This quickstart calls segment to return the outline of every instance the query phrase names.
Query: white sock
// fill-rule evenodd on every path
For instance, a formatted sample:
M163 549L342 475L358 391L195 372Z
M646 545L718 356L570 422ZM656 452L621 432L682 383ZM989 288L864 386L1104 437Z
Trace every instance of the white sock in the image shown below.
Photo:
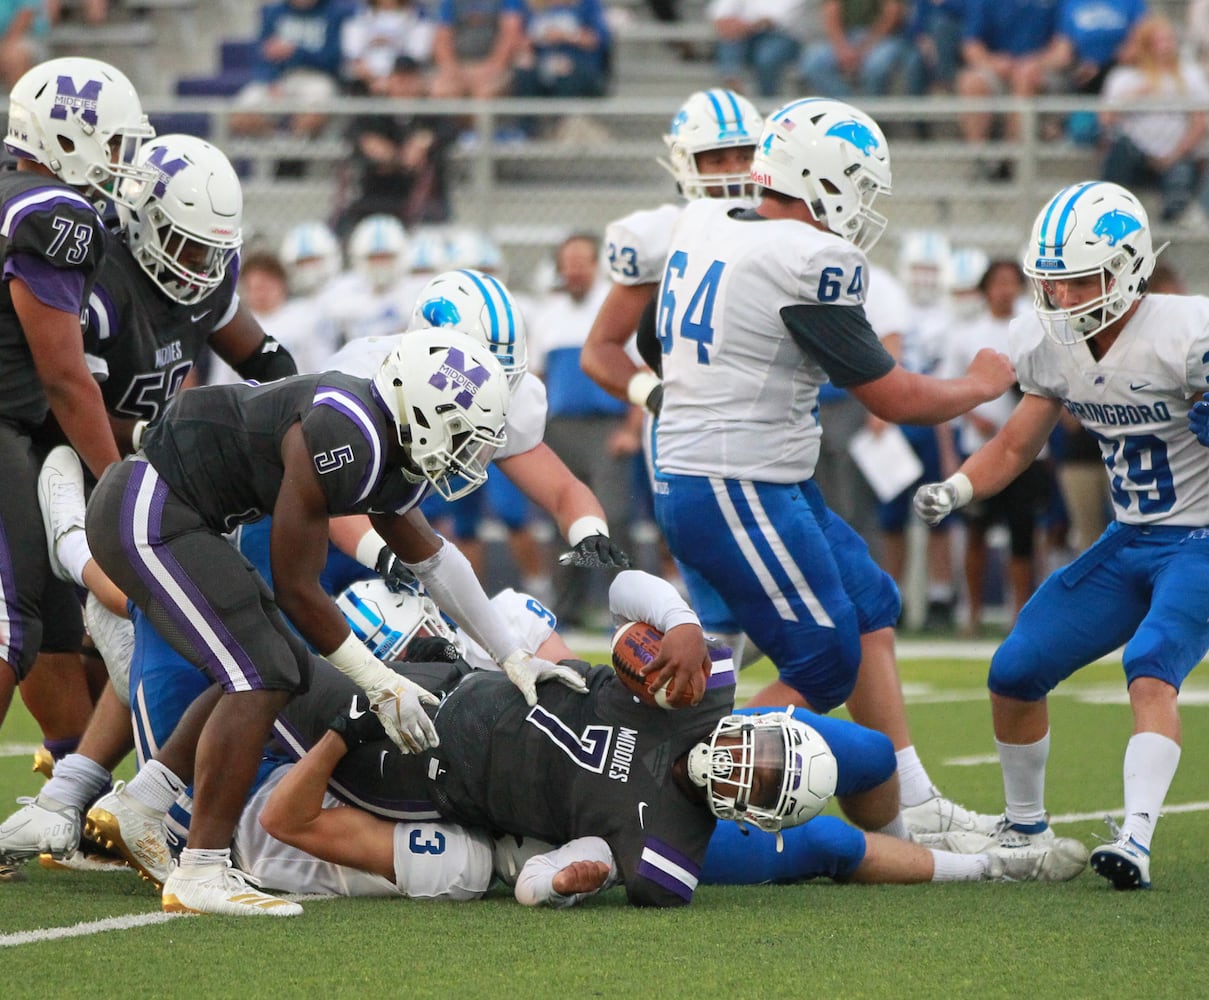
M200 869L208 868L218 865L225 866L230 860L230 849L194 849L185 847L181 853L179 864L182 876Z
M876 832L902 840L910 840L911 838L900 810L892 821Z
M1007 744L996 740L1001 766L1004 786L1007 818L1013 823L1032 824L1046 821L1046 813L1044 804L1045 770L1050 744L1050 735L1048 730L1041 740L1031 744Z
M918 805L939 794L933 785L913 745L895 752L900 791L900 802L903 807L908 807Z
M987 871L987 859L985 854L962 854L930 849L934 862L933 882L962 881L979 881Z
M53 775L42 790L43 794L63 804L72 806L82 811L104 790L111 780L111 774L97 763L78 753L70 753L55 764Z
M149 760L126 786L126 793L136 802L144 806L149 810L160 815L166 814L178 797L185 790L186 784L158 760Z
M56 554L64 569L78 586L84 586L83 577L84 567L92 558L85 531L81 529L73 529L61 536L56 545Z
M1149 849L1156 822L1181 756L1181 746L1167 737L1153 732L1140 732L1132 736L1125 751L1123 768L1125 817L1121 832L1127 834L1143 847Z

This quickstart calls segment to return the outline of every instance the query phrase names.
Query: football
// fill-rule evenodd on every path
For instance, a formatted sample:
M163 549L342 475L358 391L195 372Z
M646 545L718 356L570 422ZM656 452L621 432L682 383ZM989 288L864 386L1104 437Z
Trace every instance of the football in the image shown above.
M643 703L669 709L683 706L669 701L664 690L660 690L653 695L646 688L647 681L642 675L641 670L653 661L658 654L663 634L647 622L628 622L618 627L613 636L611 646L613 667L623 684ZM686 699L684 705L690 704Z

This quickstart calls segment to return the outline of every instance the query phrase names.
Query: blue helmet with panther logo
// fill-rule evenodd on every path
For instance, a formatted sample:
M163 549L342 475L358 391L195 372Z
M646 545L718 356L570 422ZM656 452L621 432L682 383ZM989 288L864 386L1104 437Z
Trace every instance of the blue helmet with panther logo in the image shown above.
M842 101L826 98L808 98L791 101L768 118L753 160L751 176L757 185L806 202L817 222L867 252L879 239L886 226L886 218L871 209L878 195L891 193L889 146L877 123L862 111Z
M1036 310L1049 336L1067 345L1090 339L1118 319L1144 295L1156 262L1147 214L1139 200L1125 188L1108 182L1088 181L1072 184L1058 192L1037 215L1023 261L1024 270L1034 285ZM1054 293L1057 281L1099 275L1101 294L1067 309L1056 304Z

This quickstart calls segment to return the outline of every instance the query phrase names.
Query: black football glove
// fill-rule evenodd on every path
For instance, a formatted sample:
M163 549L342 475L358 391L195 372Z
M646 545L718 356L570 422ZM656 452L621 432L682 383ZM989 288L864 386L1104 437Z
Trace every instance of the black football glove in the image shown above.
M438 636L416 636L408 644L401 659L408 662L419 663L452 663L460 659L460 653L457 646L444 637Z
M418 580L398 557L393 552L388 545L383 545L380 551L375 565L375 569L392 593L397 593L405 591L415 591L419 586Z
M350 707L333 719L328 728L340 735L349 750L368 742L375 742L386 738L387 734L377 714L371 707L368 698L363 694L359 693L353 696Z
M559 556L560 565L582 568L597 568L614 567L623 569L631 567L631 558L622 550L613 544L608 536L597 533L584 538L570 550Z

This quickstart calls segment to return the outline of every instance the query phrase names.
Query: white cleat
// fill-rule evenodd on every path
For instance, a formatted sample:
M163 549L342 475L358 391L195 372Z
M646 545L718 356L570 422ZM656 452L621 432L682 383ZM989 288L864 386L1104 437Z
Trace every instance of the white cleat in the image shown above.
M1118 890L1149 889L1151 885L1149 870L1150 852L1139 844L1129 835L1122 832L1110 818L1109 823L1116 837L1114 841L1096 848L1091 855L1091 866L1095 872L1105 878Z
M902 809L903 818L909 832L913 834L943 834L955 831L976 832L989 836L995 831L1001 817L974 812L938 794L922 803Z
M69 575L57 555L58 546L63 537L74 531L85 529L85 512L84 477L81 462L75 451L67 445L60 445L51 450L43 464L37 483L39 504L42 515L51 569L56 577L64 581L82 584Z
M78 848L81 832L81 812L74 807L59 802L42 793L35 798L22 797L17 800L24 806L0 825L0 862L16 862L46 853L56 857L71 855Z
M985 879L993 881L1029 881L1052 882L1068 881L1078 876L1087 865L1089 855L1086 846L1072 838L1058 838L1051 835L1050 839L1041 843L1012 847L997 845L990 846L983 852L990 861Z
M44 869L90 872L132 872L130 866L122 859L108 854L90 853L78 849L71 854L61 858L56 858L52 855L44 853L39 856L39 863Z
M161 888L172 869L162 816L148 809L124 792L125 782L118 781L110 792L100 798L88 811L85 826L86 835L107 849L119 854L146 879L154 884L157 889Z
M202 913L247 916L298 916L304 911L299 904L258 891L254 878L232 867L229 861L222 865L207 866L188 875L183 874L181 868L175 867L163 885L162 910L169 913Z

